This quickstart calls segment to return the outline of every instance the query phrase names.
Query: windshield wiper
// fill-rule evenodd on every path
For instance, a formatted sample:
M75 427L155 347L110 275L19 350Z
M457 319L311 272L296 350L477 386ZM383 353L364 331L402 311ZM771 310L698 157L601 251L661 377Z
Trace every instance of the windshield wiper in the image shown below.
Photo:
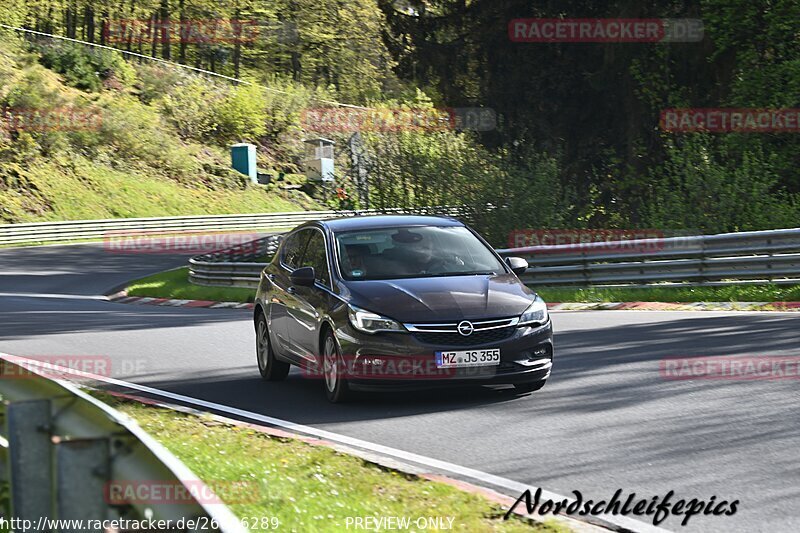
M452 272L432 273L422 274L418 277L447 277L458 276L481 275L497 275L497 273L493 271L468 271L466 272Z

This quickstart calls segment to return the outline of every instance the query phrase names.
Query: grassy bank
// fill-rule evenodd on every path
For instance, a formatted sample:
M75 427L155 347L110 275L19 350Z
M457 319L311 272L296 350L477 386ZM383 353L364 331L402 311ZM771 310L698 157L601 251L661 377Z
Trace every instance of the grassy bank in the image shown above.
M64 163L35 161L31 165L19 170L19 179L25 182L26 190L0 187L0 204L7 218L14 222L30 222L195 215L301 211L320 207L300 191L285 191L275 187L250 186L210 188L198 183L181 183L157 174L128 168L114 168L76 156L67 167ZM0 162L0 175L4 169Z
M256 116L246 105L255 102L263 104L260 95L167 69L127 63L117 53L89 51L79 47L48 46L41 49L33 48L11 35L0 33L0 106L3 110L0 131L0 223L11 223L160 216L296 211L319 208L321 205L299 190L285 190L276 185L253 186L245 176L230 169L229 145L235 142L248 141L262 144L259 162L261 170L274 173L281 170L296 179L295 152L266 151L265 114ZM286 138L301 145L301 134L294 132ZM201 110L212 114L201 117Z
M126 289L129 296L134 296L194 300L205 300L246 303L254 300L255 290L251 289L226 287L208 287L191 284L188 280L188 267L163 272L134 281Z
M344 531L346 517L381 516L422 517L454 517L454 531L539 532L564 533L569 531L561 526L533 525L517 519L503 520L504 509L481 496L465 492L448 485L389 470L328 448L289 439L272 437L250 429L220 423L211 419L109 398L103 394L101 398L131 416L207 483L224 487L234 482L244 482L251 489L241 503L227 502L234 513L254 523L254 518L278 518L280 531ZM218 495L225 500L225 491L221 490Z

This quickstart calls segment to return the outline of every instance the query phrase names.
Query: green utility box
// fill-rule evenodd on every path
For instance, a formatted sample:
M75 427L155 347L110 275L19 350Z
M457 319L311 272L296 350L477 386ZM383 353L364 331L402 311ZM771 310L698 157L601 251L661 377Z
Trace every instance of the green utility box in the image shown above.
M252 183L258 183L258 178L256 154L256 146L248 143L241 143L232 145L231 150L232 164L232 168L241 173L247 175Z

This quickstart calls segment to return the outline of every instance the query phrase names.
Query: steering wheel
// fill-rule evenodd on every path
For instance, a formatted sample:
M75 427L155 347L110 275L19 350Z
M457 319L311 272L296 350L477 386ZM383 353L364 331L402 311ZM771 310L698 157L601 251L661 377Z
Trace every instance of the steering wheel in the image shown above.
M459 267L463 267L465 263L461 258L454 254L449 254L449 255L434 257L427 266L426 271L432 273L441 273L451 271L456 271Z

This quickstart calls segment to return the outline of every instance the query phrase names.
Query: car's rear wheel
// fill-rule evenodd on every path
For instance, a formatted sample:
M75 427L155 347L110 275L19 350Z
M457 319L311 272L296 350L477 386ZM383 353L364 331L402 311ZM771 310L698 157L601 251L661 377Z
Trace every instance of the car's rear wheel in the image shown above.
M338 403L346 401L350 395L350 389L345 375L343 361L333 334L330 330L325 335L323 342L323 370L325 387L328 399L333 403Z
M269 381L280 381L286 378L290 369L290 364L286 362L277 360L273 349L271 345L267 323L264 315L260 314L256 321L256 351L258 366L262 379Z
M514 388L516 392L521 393L531 393L540 390L545 384L547 380L541 380L537 381L527 382L514 384Z

